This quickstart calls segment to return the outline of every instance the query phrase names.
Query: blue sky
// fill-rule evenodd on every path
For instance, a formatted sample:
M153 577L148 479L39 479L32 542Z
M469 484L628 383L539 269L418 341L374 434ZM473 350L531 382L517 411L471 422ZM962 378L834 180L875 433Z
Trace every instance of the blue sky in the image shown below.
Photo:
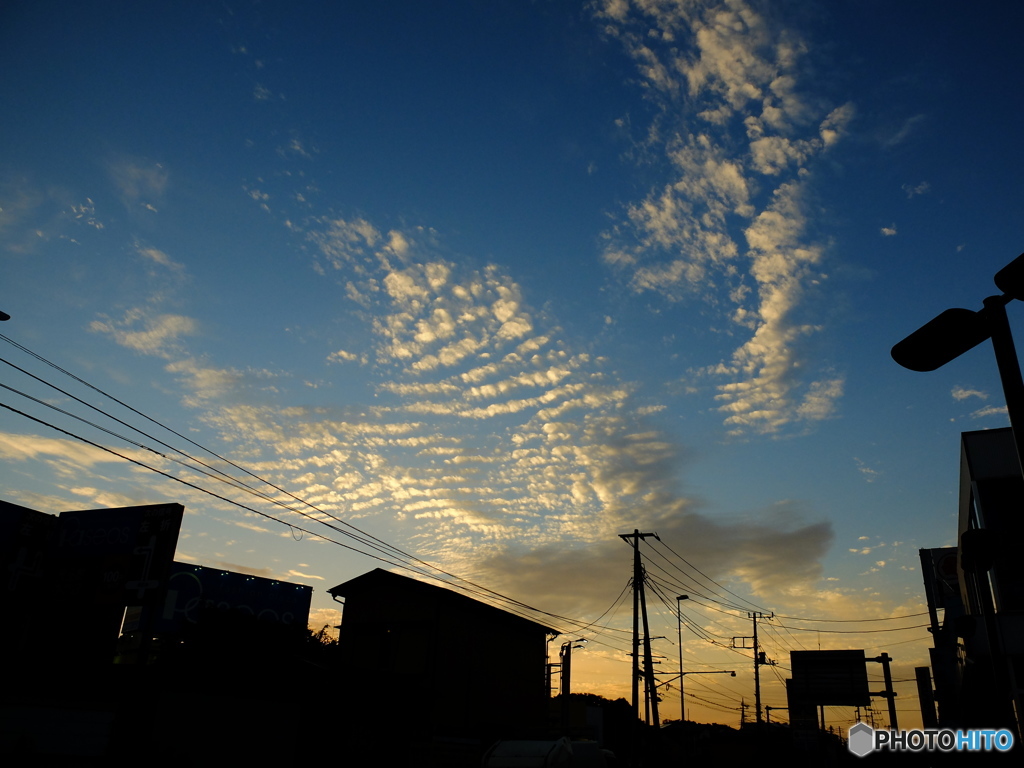
M630 553L618 533L656 529L670 549L743 598L782 615L831 620L906 616L924 610L916 550L954 543L959 432L1008 424L990 351L980 347L931 375L903 371L888 357L891 345L948 306L980 307L996 271L1021 252L1018 40L1021 8L947 3L605 1L600 2L286 3L9 3L0 14L0 231L3 333L174 429L326 510L453 572L550 611L591 621L614 601L630 575ZM5 499L47 511L172 500L187 505L178 556L313 584L317 619L333 620L325 589L377 565L139 469L8 411L0 415L0 491ZM786 664L790 647L870 647L897 657L904 673L926 662L923 630L861 636L777 631L770 653ZM685 649L695 665L740 667L737 682L707 677L702 697L729 708L752 695L743 658L692 636ZM622 653L607 645L577 656L577 684L616 697L630 687ZM5 390L6 404L135 456L143 453ZM72 411L79 406L6 366L0 382ZM695 608L689 620L727 638L749 630L747 622ZM58 384L57 375L6 344L4 358ZM735 712L691 702L694 717L735 722ZM675 618L663 608L659 634L673 635Z

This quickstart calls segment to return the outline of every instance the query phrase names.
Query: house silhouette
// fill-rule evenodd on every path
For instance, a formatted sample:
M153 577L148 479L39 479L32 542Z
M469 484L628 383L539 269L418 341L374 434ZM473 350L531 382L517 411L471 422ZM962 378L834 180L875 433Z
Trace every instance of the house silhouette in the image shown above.
M533 738L545 734L548 699L545 671L548 637L559 633L538 623L448 589L379 569L374 570L327 590L336 599L345 599L339 634L339 664L351 702L350 715L373 731L401 711L403 730L411 741L423 745L450 743L484 746L499 738Z

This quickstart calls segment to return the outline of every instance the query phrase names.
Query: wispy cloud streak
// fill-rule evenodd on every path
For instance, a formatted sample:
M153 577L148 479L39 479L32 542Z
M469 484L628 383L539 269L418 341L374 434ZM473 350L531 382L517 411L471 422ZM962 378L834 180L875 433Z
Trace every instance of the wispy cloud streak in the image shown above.
M807 337L821 327L803 317L805 298L823 279L823 246L809 238L807 191L810 163L840 140L854 114L849 103L827 111L804 98L799 85L806 45L798 35L775 24L756 4L737 0L706 2L702 0L606 0L597 11L609 36L619 41L636 62L638 78L656 112L642 139L643 157L663 157L668 171L666 181L629 206L605 235L604 260L625 276L634 292L652 291L675 301L698 297L727 312L736 335L750 334L728 359L705 367L703 372L726 380L717 385L719 406L732 432L777 433L789 424L813 422L831 416L844 387L841 375L821 370L814 379L804 351Z

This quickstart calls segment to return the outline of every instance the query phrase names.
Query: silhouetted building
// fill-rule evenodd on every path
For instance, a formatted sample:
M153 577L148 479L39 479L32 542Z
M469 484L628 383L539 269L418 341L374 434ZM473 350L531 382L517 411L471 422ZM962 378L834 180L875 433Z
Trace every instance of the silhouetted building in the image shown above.
M958 575L965 614L955 622L956 634L962 639L963 651L957 725L984 727L1019 727L1013 715L1024 707L1024 573L1021 569L1021 548L1024 541L1024 485L1011 428L961 433Z
M57 528L58 517L0 500L0 596L8 619L0 636L0 657L6 659L19 657L38 633L33 618L46 593L46 563Z
M459 741L485 747L498 738L544 737L548 699L545 680L546 638L557 633L543 625L448 589L377 569L328 590L331 595L345 600L338 642L350 715L372 726L400 716L411 740L421 745L414 753L422 754L423 744Z
M0 690L0 765L102 765L129 760L174 764L259 763L309 765L305 729L325 724L317 712L275 724L274 739L256 738L252 712L278 711L298 701L308 701L336 683L318 643L309 643L307 627L311 587L172 561L184 508L176 503L48 514L0 501L0 591L10 619L0 634L0 649L11 679Z
M930 674L926 681L922 672L918 672L923 724L927 727L955 726L961 723L959 691L963 673L964 648L957 635L957 630L964 625L964 607L960 585L958 547L919 549L933 645L929 650ZM930 690L934 678L934 691Z
M58 633L18 633L4 640L3 650L73 666L93 665L102 667L113 659L114 648L127 606L155 606L163 603L170 565L175 550L183 509L180 504L160 504L103 509L67 511L52 516L5 502L0 505L0 561L6 601L18 607L21 627L37 624L58 605L62 622L77 638L71 645Z

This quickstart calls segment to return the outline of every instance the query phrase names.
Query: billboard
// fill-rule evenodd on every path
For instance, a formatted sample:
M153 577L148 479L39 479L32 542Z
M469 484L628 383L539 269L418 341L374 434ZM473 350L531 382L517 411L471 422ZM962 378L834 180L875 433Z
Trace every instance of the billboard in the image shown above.
M58 516L57 539L52 553L54 585L57 593L82 605L100 605L117 606L158 604L170 572L183 513L182 504L169 503L141 506L63 512Z
M199 624L204 611L213 610L243 614L259 621L306 628L311 603L312 587L242 573L173 561L167 588L166 597L159 611L154 628L158 633L179 634L185 626Z
M788 687L790 695L799 702L810 702L816 705L868 706L870 702L865 656L863 650L828 650L824 651L791 651L792 681Z

